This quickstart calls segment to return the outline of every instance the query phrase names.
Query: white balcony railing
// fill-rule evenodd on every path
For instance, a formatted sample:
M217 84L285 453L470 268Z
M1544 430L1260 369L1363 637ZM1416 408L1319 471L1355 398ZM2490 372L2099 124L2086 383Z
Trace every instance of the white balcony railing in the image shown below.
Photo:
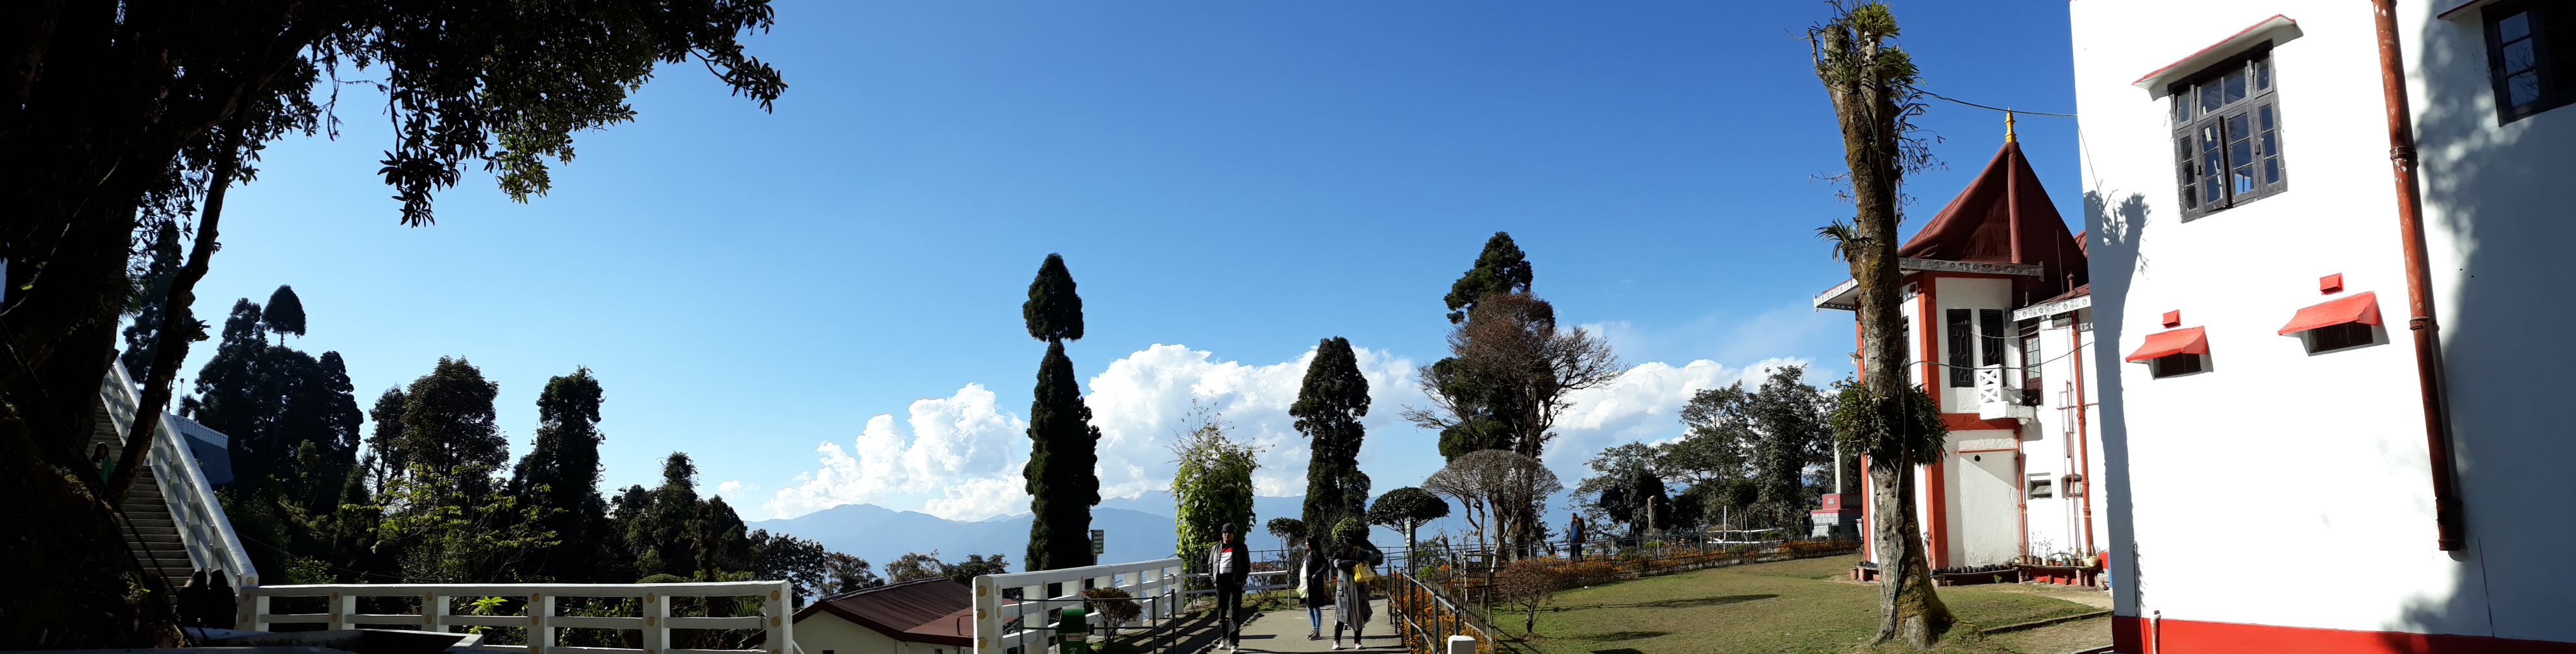
M2035 408L2025 403L2019 381L2023 369L1993 365L1980 368L1975 371L1975 388L1978 399L1980 419L2016 418L2028 422L2036 419Z
M248 589L240 598L240 628L264 631L277 624L324 624L328 630L387 625L417 626L414 630L446 632L450 626L526 627L527 645L478 644L478 648L544 654L548 652L594 654L794 654L790 585L785 581L731 582L655 584L347 584L263 586ZM760 629L767 632L759 650L672 649L672 629ZM674 597L744 597L761 599L760 615L732 617L671 616ZM558 646L555 630L562 628L640 630L641 648L602 648ZM557 602L564 597L639 599L639 615L630 617L559 616ZM522 615L459 615L451 612L451 599L505 597L524 599ZM418 598L422 612L410 614L359 614L358 599L364 597ZM325 612L316 614L271 614L272 599L282 597L320 597L326 602Z

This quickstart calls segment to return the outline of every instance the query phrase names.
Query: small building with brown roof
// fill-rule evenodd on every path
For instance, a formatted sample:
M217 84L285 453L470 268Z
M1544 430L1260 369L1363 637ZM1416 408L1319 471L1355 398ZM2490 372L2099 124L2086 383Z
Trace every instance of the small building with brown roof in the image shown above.
M942 577L904 582L826 597L795 612L794 640L804 654L955 654L971 650L974 629L971 588Z

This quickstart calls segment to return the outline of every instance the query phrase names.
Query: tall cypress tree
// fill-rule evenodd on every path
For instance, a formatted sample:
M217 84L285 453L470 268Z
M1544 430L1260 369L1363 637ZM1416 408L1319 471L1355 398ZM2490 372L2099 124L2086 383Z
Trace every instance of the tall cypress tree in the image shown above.
M558 544L542 549L526 563L522 577L572 581L597 581L598 541L605 524L606 503L599 493L599 446L603 439L595 424L601 418L602 388L589 369L583 366L570 375L551 377L537 400L540 422L531 449L513 469L511 491L523 505L544 510L537 527L555 533Z
M1059 254L1049 254L1032 282L1022 311L1031 337L1049 343L1034 388L1028 433L1032 441L1030 459L1024 467L1025 490L1030 495L1033 520L1024 566L1029 571L1088 566L1095 563L1088 540L1091 508L1100 502L1096 447L1101 432L1089 423L1091 412L1083 401L1072 363L1064 354L1063 341L1082 338L1083 319L1076 285Z
M1359 420L1369 409L1368 382L1359 369L1354 351L1346 337L1334 337L1321 340L1303 379L1299 395L1289 410L1295 429L1309 437L1311 455L1303 516L1305 525L1338 525L1343 518L1363 517L1371 484L1367 475L1359 470L1356 459L1366 434Z

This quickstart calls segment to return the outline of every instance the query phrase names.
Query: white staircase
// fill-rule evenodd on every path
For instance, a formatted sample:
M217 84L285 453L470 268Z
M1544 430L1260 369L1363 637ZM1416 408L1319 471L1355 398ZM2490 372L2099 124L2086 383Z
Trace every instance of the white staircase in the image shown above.
M127 523L123 531L130 551L147 571L158 573L173 591L187 582L196 569L223 570L235 592L258 585L257 572L249 561L220 504L172 421L159 415L160 421L132 491L119 508ZM140 401L122 363L116 363L101 383L99 409L111 419L96 423L91 441L108 445L110 459L120 458Z

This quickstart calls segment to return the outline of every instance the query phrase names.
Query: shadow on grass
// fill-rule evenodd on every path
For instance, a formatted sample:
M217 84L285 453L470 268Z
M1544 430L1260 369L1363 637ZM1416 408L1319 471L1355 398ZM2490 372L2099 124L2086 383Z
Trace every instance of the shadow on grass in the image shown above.
M1620 641L1650 638L1668 635L1673 632L1661 631L1622 631L1573 637L1577 640L1602 641Z
M1748 594L1684 599L1664 600L1649 602L1606 604L1592 604L1556 607L1549 607L1552 612L1613 608L1684 608L1712 606L1768 599L1780 597L1776 594Z
M1644 654L1641 650L1630 648L1619 648L1617 649L1593 650L1589 654Z

